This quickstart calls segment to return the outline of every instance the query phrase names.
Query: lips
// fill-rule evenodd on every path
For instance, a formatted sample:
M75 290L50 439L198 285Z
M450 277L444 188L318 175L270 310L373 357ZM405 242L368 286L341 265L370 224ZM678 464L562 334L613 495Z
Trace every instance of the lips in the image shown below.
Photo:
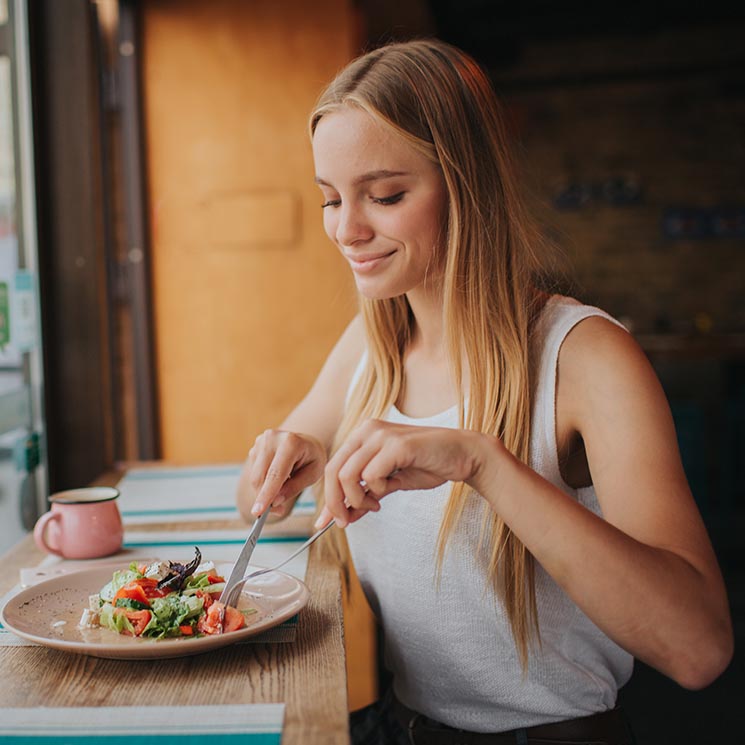
M393 255L396 251L382 252L373 254L361 255L345 255L353 271L360 273L371 272L383 263L387 259Z

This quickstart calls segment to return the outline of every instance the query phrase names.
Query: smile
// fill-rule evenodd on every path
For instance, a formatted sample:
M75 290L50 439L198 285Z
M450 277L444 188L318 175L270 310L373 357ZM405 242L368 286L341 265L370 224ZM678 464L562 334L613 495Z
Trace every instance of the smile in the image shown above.
M396 252L391 250L391 252L366 256L353 257L348 255L346 257L352 269L356 273L367 273L372 272Z

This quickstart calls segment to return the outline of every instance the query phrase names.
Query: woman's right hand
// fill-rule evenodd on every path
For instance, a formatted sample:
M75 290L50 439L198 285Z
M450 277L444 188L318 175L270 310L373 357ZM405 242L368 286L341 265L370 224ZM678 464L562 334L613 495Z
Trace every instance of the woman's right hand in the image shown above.
M326 450L318 440L310 436L287 431L269 429L257 438L247 457L239 478L237 501L239 510L245 519L254 519L271 504L271 512L279 518L287 517L302 490L318 481L323 474L327 459Z

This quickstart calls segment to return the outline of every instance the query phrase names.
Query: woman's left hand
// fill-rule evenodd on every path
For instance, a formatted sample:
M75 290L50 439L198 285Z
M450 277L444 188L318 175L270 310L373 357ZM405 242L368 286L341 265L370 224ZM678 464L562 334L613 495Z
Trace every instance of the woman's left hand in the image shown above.
M448 481L470 482L477 477L489 449L493 450L497 439L473 431L397 424L376 420L368 420L354 430L328 463L325 470L325 505L316 523L318 529L334 518L338 527L345 527L370 511L380 510L380 499L397 490L430 489Z

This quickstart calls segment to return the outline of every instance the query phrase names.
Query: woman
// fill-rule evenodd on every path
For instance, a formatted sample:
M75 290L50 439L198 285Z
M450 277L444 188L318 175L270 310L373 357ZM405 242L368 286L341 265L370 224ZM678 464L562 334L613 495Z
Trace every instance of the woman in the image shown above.
M690 689L707 685L725 669L732 655L732 632L726 595L716 560L684 475L664 394L641 349L621 326L601 310L535 289L537 240L519 199L495 97L485 75L466 54L440 41L416 41L379 48L350 63L321 96L310 123L317 182L323 195L324 229L351 266L362 310L338 341L310 392L279 428L262 434L251 449L240 481L239 506L247 518L268 509L286 516L300 491L324 477L319 527L333 518L345 537L368 601L382 625L392 690L352 721L354 742L632 742L616 704L617 689L629 679L635 656Z

